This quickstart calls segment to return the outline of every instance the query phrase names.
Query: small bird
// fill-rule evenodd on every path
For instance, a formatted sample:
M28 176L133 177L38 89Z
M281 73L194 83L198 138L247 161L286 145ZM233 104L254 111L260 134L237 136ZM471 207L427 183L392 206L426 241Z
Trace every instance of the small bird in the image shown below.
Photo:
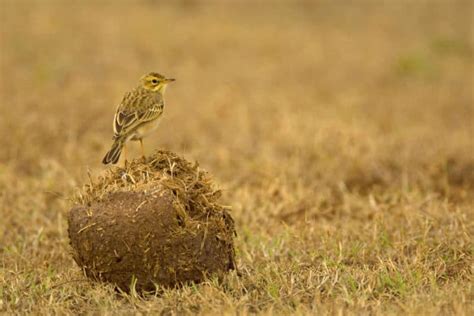
M148 135L157 128L159 122L164 110L164 93L169 83L175 81L175 79L167 78L160 74L155 72L151 72L141 77L138 86L131 91L125 94L121 102L117 108L113 121L114 141L111 148L102 160L103 164L114 164L118 162L122 151L129 140L140 141L143 158L144 156L143 137Z

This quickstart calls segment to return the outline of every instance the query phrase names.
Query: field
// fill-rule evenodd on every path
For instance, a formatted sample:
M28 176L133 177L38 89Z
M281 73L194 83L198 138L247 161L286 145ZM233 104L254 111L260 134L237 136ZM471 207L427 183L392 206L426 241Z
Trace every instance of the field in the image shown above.
M177 314L402 314L468 315L473 313L474 145L472 4L468 1L351 1L280 2L260 1L177 1L172 4L155 1L0 1L0 150L0 314L150 313ZM117 293L112 286L89 282L72 259L67 232L67 216L74 192L106 169L100 162L111 144L113 113L124 92L133 87L142 74L153 70L178 79L166 91L166 114L158 131L144 141L148 153L161 148L179 153L211 173L223 192L222 204L231 205L237 231L237 263L242 276L232 271L221 283L214 280L178 289L163 289L151 296ZM139 157L139 145L132 144L128 156Z

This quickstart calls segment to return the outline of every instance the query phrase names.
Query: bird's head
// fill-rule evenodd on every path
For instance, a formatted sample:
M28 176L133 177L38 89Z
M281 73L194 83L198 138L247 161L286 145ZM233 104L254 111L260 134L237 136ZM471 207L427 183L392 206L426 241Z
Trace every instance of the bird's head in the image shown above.
M140 81L141 85L144 89L156 92L164 93L165 90L167 85L171 82L175 81L175 79L167 78L160 74L155 72L151 72L143 76Z

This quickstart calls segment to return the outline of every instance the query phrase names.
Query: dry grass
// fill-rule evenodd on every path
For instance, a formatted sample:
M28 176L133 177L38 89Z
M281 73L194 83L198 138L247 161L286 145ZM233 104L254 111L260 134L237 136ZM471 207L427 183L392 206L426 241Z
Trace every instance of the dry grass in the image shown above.
M105 173L97 177L89 176L89 183L78 189L73 199L73 204L85 205L102 200L108 194L120 191L135 191L140 192L149 190L156 191L167 189L171 191L176 203L180 204L179 208L183 208L191 202L196 209L204 213L216 210L222 211L225 207L217 203L222 194L220 190L216 188L207 172L201 169L197 163L193 164L173 152L158 150L145 158L136 158L126 162L125 166L114 166L107 169Z
M64 4L60 1L2 1L0 5L1 59L0 122L0 312L11 313L158 313L299 313L468 314L473 312L472 245L474 188L473 133L473 74L472 8L467 1L432 1L413 4L408 1L362 1L352 5L319 0L316 4L279 2L276 6L262 0L255 4L230 1L226 4L185 2L170 6L149 1ZM232 274L221 284L210 282L177 290L163 290L157 297L116 294L111 287L87 282L71 258L67 237L66 216L74 190L88 181L88 170L94 175L104 172L100 160L110 144L112 115L116 104L142 73L156 70L179 79L168 91L166 117L158 132L145 142L147 149L166 148L196 160L218 180L225 204L232 205L237 231L237 261L243 276Z

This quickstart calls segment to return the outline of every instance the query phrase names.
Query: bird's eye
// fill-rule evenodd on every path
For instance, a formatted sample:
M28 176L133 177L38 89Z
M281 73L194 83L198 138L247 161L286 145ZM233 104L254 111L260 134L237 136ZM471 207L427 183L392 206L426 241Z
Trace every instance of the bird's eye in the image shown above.
M152 81L150 81L154 84L157 84L158 82L158 80L156 79L152 79Z

